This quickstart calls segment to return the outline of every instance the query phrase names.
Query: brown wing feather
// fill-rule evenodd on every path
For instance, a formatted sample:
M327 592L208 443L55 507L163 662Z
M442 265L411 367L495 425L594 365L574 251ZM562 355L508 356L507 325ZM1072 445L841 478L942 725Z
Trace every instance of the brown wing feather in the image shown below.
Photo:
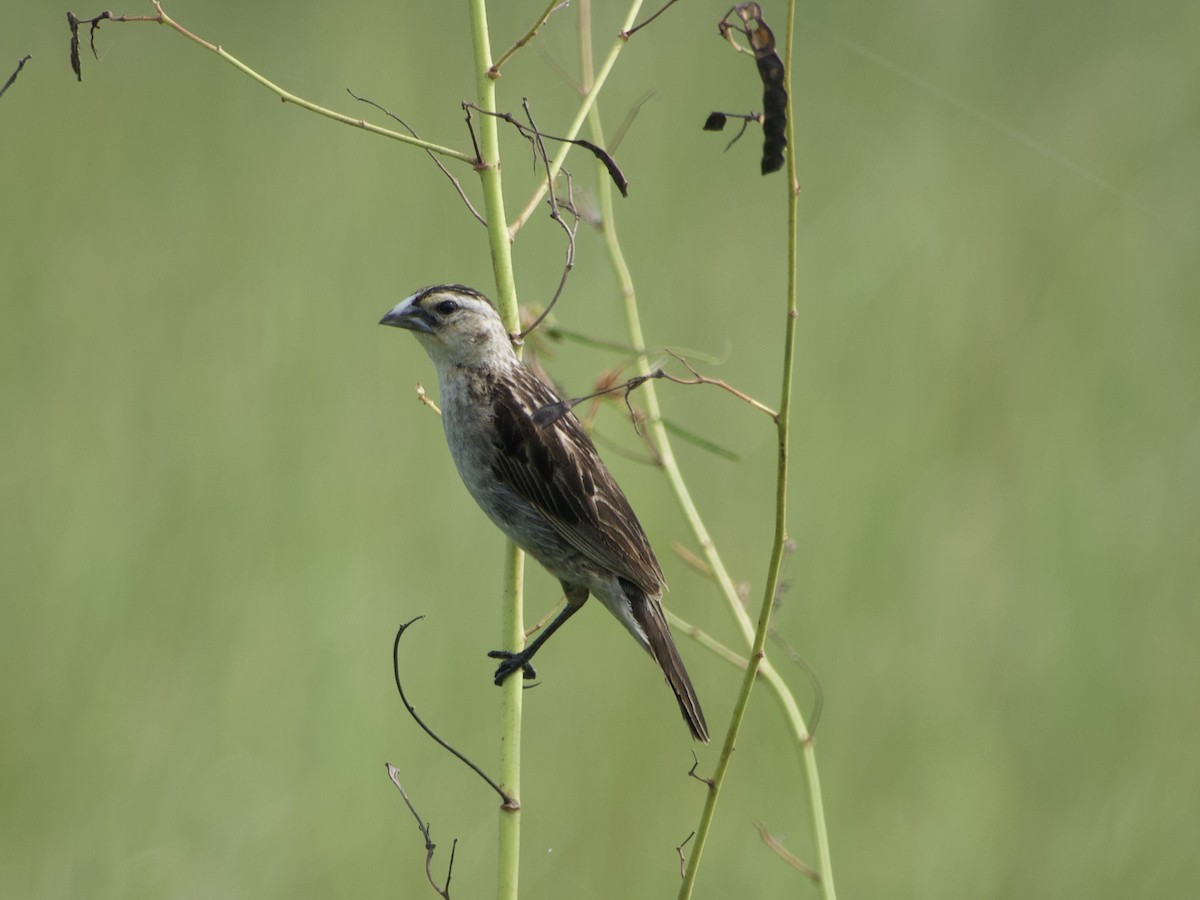
M531 418L536 409L561 401L546 384L522 365L515 380L496 381L492 391L492 409L497 438L498 460L493 466L494 474L535 507L572 546L601 566L637 584L646 594L659 595L664 582L663 574L647 538L628 501L602 461L592 441L572 412L541 428Z

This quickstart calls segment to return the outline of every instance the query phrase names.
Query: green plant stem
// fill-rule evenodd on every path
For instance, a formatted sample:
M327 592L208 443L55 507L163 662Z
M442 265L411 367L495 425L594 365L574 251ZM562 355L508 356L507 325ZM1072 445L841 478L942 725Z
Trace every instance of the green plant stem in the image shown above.
M798 318L798 214L800 187L797 174L794 112L790 100L786 124L788 175L788 193L787 328L785 334L785 356L780 408L785 418L780 427L785 441L788 433L787 417L790 412L794 363L796 322ZM815 844L818 856L817 869L821 878L820 886L827 900L836 900L834 873L823 804L823 798L815 754L815 742L810 738L800 744L802 760L808 779L810 794L810 810ZM788 0L784 59L789 99L792 95L796 9L796 0ZM763 604L767 608L773 602L773 594ZM800 716L798 709L791 715ZM761 627L765 634L765 621ZM786 442L783 449L786 459Z
M514 801L501 805L498 832L497 900L516 900L518 894L520 859L520 773L522 705L522 678L510 678L501 687L500 785ZM481 159L478 166L483 192L490 249L496 286L497 308L507 328L513 333L519 330L519 317L509 235L503 202L497 117L484 115L478 123ZM503 647L516 652L524 648L523 599L524 554L510 543L506 553L502 631ZM469 6L474 53L478 106L485 111L496 111L496 80L489 75L492 67L486 0L470 0Z
M776 421L778 453L774 540L758 623L753 622L743 608L734 585L694 503L675 458L661 414L653 381L646 382L642 387L650 431L669 482L741 632L751 650L726 738L709 790L679 896L686 899L691 896L719 796L755 680L760 677L770 686L793 732L809 787L810 809L824 895L832 900L836 898L814 743L793 694L776 669L765 658L764 647L787 537L786 506L788 491L788 440L795 348L798 190L795 170L793 116L788 117L789 178L788 271L781 398ZM601 176L599 190L603 235L623 296L631 343L641 352L637 364L640 375L650 372L633 282L615 231L611 185ZM791 74L794 0L789 5L786 51L786 71ZM603 145L603 134L597 110L588 110L593 142ZM581 17L586 20L589 9L586 0L581 7Z

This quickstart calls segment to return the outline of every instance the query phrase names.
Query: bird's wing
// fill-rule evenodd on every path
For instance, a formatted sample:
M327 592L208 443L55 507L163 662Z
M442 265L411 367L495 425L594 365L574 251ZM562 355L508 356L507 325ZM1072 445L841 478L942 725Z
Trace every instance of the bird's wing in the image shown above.
M532 414L542 407L561 402L551 389L524 366L516 367L513 378L495 382L491 394L496 450L493 474L523 498L531 503L573 547L596 563L637 584L649 595L659 595L665 579L649 542L628 501L602 461L593 443L571 411L549 424L538 426Z

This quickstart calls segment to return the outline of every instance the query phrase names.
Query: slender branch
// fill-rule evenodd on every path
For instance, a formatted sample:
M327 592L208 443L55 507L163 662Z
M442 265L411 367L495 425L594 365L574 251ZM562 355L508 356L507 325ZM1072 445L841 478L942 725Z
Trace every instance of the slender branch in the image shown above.
M661 368L655 368L616 384L608 383L595 392L566 400L561 400L539 407L533 414L534 423L541 427L545 427L557 421L570 410L581 403L614 392L623 391L626 404L629 408L629 397L632 391L652 380L660 379L683 385L709 385L721 388L751 406L766 414L774 420L778 420L780 414L754 398L735 388L722 380L709 378L699 373L681 356L669 350L670 354L693 374L693 378L687 379L672 375ZM636 427L639 420L630 407L630 414ZM541 319L540 317L521 337L533 329ZM720 448L726 455L736 455Z
M560 296L574 266L576 239L580 216L574 202L571 174L564 169L558 170L567 176L567 200L561 203L554 186L556 178L552 176L545 140L552 140L583 147L593 154L603 165L624 197L627 193L628 183L612 156L602 148L586 140L556 137L540 130L534 121L528 98L523 98L522 104L529 126L522 125L511 113L503 113L482 109L474 104L462 103L467 115L467 124L474 140L471 111L475 110L489 117L500 119L516 128L530 143L536 162L540 162L546 173L549 197L550 216L563 230L567 237L566 256L559 283L550 300L538 316L518 334L512 336L514 345L519 346L550 315ZM565 207L572 216L572 223L568 225L561 212Z
M695 835L694 831L687 836L682 843L675 848L679 859L681 880L684 877L686 864L686 858L683 852L684 848L692 839Z
M671 610L665 610L673 632L685 634L703 647L732 665L740 671L744 671L748 663L747 659L721 643L698 627L693 625L680 617Z
M480 109L472 104L464 103L464 108L468 110L468 124L470 120L469 110L474 109L487 115L501 119L514 127L533 145L536 159L548 163L545 167L549 174L549 166L543 144L543 140L551 140L582 147L592 153L605 167L623 196L628 196L628 182L612 155L603 148L587 140L567 137L560 137L540 131L533 122L528 106L528 101L526 97L523 102L530 126L523 125L510 113L493 112ZM554 203L554 190L550 188L551 202ZM553 184L553 178L548 183Z
M785 862L801 873L815 884L821 885L821 875L814 870L785 848L781 842L771 833L763 822L755 820L754 826L764 844Z
M835 897L826 830L813 744L803 716L790 689L765 656L762 647L776 590L786 534L786 521L782 513L786 499L786 440L794 348L796 251L797 236L795 163L792 152L792 116L788 116L788 155L792 173L789 209L788 293L783 381L785 386L776 423L777 434L784 435L780 445L780 471L777 479L776 532L762 612L757 629L745 609L678 467L657 400L654 381L647 382L643 394L651 434L664 471L732 615L751 651L738 702L713 780L714 788L708 792L695 846L689 858L680 898L690 897L723 782L731 760L734 743L755 679L762 678L770 687L796 739L810 790L810 807L822 874L822 888L828 900ZM603 235L623 296L631 343L643 351L638 361L639 373L647 376L650 372L632 278L616 235L611 190L604 178L598 185ZM790 0L788 21L787 70L790 74L795 0ZM604 143L599 114L589 109L593 140Z
M364 120L333 111L298 96L277 85L217 45L200 37L181 25L167 14L159 0L151 0L158 14L151 16L118 16L107 14L102 17L114 22L150 22L164 25L215 54L249 77L280 97L283 102L293 104L309 111L349 126L357 127L370 133L385 137L473 165L477 161L471 155L369 123ZM72 62L77 62L77 38L73 42ZM75 19L75 27L82 21L95 21Z
M674 376L666 375L667 380L683 385L694 384L704 384L716 386L730 393L739 399L766 414L774 420L778 420L779 413L747 394L733 387L721 379L713 379L702 375L682 356L668 349L667 352L691 372L694 377L690 379L682 379Z
M786 342L788 356L785 387L785 398L790 404L792 356L795 348L795 323L798 316L797 294L798 265L798 202L800 191L797 170L795 147L794 111L789 108L786 114L786 161L788 173L788 319L789 325ZM816 759L814 741L810 738L802 746L802 755L810 790L810 811L821 876L821 887L827 900L836 900L833 864L823 804L823 797ZM786 76L784 86L790 99L792 95L791 80L795 62L794 47L796 8L796 0L789 0L784 55Z
M502 55L488 70L488 76L493 79L498 78L500 74L499 70L515 53L531 41L537 34L540 29L554 12L568 5L568 0L552 0L527 33Z
M762 668L769 683L776 687L777 698L783 703L800 741L800 749L810 789L810 810L821 875L820 885L827 900L833 900L836 896L819 780L813 742L790 692L778 690L782 683L774 669L765 670L765 644L787 544L786 508L788 495L789 431L796 338L795 327L797 316L798 187L794 151L793 116L787 115L786 157L790 178L787 186L788 226L787 287L783 326L784 343L779 412L776 421L778 463L776 480L775 531L766 582L750 649L750 660L743 677L725 743L714 774L714 789L708 792L698 831L696 843L679 896L683 900L691 897L703 852L712 825L715 809L753 686ZM791 73L795 0L789 0L785 72Z
M0 89L0 98L4 94L15 81L26 64L32 58L32 54L27 54L19 60L16 68L8 78Z
M663 6L645 20L637 25L622 32L622 36L627 39L635 33L653 22L678 0L668 0Z
M564 230L567 239L566 256L563 269L558 286L545 308L528 327L524 328L516 338L517 342L523 342L549 316L561 295L568 277L574 266L576 238L580 218L575 209L571 181L568 173L568 206L573 218L572 225L568 226L561 214L557 194L550 181L549 200L551 218ZM534 121L527 97L521 101L533 135L532 139L538 156L545 168L548 180L550 176L548 156L542 134Z
M408 628L424 616L419 616L401 625L400 625L394 638L393 651L393 671L396 688L404 706L410 715L416 722L437 744L457 758L473 771L499 794L504 804L512 804L517 801L507 793L476 764L434 732L422 719L417 712L414 705L408 700L403 688L399 667L399 646L401 638Z
M389 762L386 766L390 779L399 792L405 804L416 820L418 828L424 839L426 852L425 869L428 881L435 891L446 900L450 900L449 890L457 843L457 837L453 840L444 886L439 887L433 876L431 869L436 846L431 837L431 824L424 821L415 808L401 783L399 770Z
M418 401L423 405L429 408L440 417L442 415L441 410L437 403L428 397L424 387L421 383L417 383L415 387L415 391Z

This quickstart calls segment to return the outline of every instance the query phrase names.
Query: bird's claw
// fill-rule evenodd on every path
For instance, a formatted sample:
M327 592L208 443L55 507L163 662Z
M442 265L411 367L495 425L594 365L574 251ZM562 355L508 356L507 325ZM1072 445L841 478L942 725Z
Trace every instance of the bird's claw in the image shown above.
M537 673L533 666L523 654L499 650L488 651L488 657L503 660L497 669L494 678L494 683L498 686L502 685L505 680L518 669L522 671L524 679L529 680L537 678Z

